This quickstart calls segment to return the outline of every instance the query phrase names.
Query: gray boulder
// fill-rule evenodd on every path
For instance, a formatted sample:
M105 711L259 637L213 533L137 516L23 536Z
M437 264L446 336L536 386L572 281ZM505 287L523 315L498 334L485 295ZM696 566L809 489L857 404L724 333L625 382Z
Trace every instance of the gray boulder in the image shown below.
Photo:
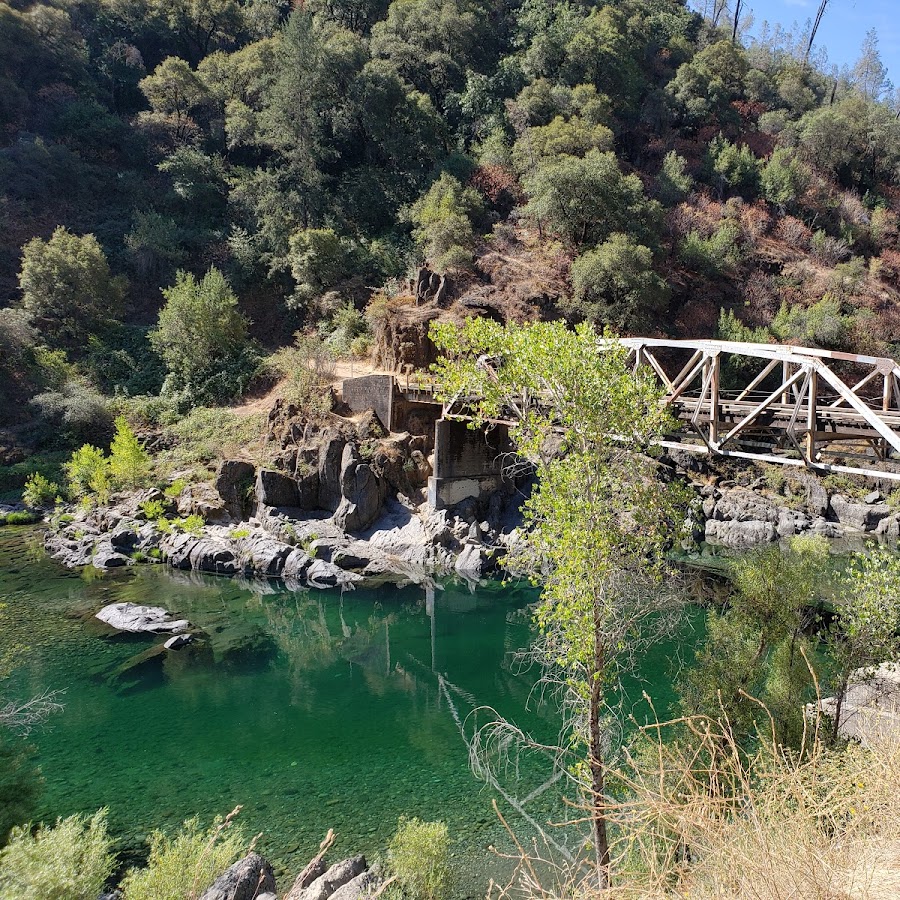
M133 633L178 633L186 630L191 626L187 620L171 618L169 612L163 608L140 605L126 602L108 605L96 614L96 618L118 630Z
M107 539L97 544L92 557L91 562L94 567L100 569L114 568L128 565L130 561L127 556L117 551Z
M838 521L843 525L862 531L874 531L882 519L887 518L891 513L890 507L885 503L878 503L868 504L864 502L853 502L841 495L834 495L831 499L831 508Z
M812 521L810 517L804 513L788 509L780 509L777 530L780 537L788 537L802 533L810 528Z
M455 562L454 567L457 573L468 580L480 580L490 567L491 560L484 547L474 544L465 544Z
M228 868L201 896L200 900L258 900L260 893L274 893L277 889L272 866L263 857L256 853L251 853Z
M328 900L359 900L369 895L377 885L378 879L369 871L365 871L335 891Z
M757 546L777 540L778 534L776 527L771 522L755 521L742 521L709 519L706 523L705 530L705 537L708 542L735 549L744 549Z
M361 461L353 445L346 445L342 458L341 483L342 498L333 518L334 524L346 531L360 531L372 525L379 515L386 496L386 486L369 465Z
M293 478L281 472L261 468L257 476L255 491L258 502L264 506L277 507L300 507L300 494L297 481Z
M318 456L318 505L323 509L334 511L338 508L342 498L341 487L342 462L346 441L339 433L331 432L326 432L321 443Z
M205 536L197 537L186 532L173 535L168 535L160 541L160 549L167 560L173 567L184 570L202 571L217 574L234 575L242 570L239 561L231 546L223 542Z
M365 872L368 867L364 856L356 856L334 864L324 873L307 886L302 885L299 877L284 900L328 900L339 889L346 885Z
M137 546L139 539L138 534L133 530L129 528L120 528L110 535L110 545L117 550L127 552L132 550Z
M287 559L294 550L292 546L263 534L255 534L239 542L245 570L269 577L276 577L282 574Z
M741 488L734 488L723 492L714 509L713 518L720 521L751 522L766 522L775 525L779 522L779 509L764 498L747 489Z
M249 515L251 503L249 495L255 480L255 467L250 463L243 460L223 460L219 467L215 483L215 487L224 504L225 508L234 520L241 521Z

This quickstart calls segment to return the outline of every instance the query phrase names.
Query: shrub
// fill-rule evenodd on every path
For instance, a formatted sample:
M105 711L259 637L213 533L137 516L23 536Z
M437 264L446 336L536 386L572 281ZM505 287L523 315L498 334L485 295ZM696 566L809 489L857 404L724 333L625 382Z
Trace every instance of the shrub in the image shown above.
M196 514L192 514L185 518L178 521L178 526L185 532L194 536L200 536L205 523L202 517Z
M740 233L739 227L733 223L723 223L710 238L704 238L696 231L692 231L684 238L679 248L679 255L683 263L700 274L710 277L714 277L720 274L728 267L738 265L741 260L741 253L738 244Z
M57 497L60 493L60 488L56 483L51 481L39 472L35 472L27 479L23 493L23 501L27 506L37 508L46 508L54 505Z
M447 826L441 822L423 822L419 819L402 817L390 845L388 855L390 869L395 876L405 895L413 900L441 900L448 895L451 877L450 871Z
M71 458L63 467L66 474L70 495L77 499L85 498L92 494L96 494L100 502L105 502L108 497L110 486L109 462L102 450L89 444L85 444L72 454Z
M59 820L53 828L41 826L33 834L30 825L13 829L9 843L0 853L0 896L25 900L96 900L114 867L114 858L110 850L111 841L107 831L105 810L101 810L89 819L78 815Z
M230 816L224 820L218 818L209 829L202 830L197 817L187 820L172 839L159 830L150 836L150 853L146 869L131 869L121 885L127 900L178 900L198 896L229 866L243 853L246 843L242 828L232 825Z
M817 261L827 264L833 265L848 258L850 254L850 248L846 239L830 237L824 230L818 230L812 236L810 244L811 253Z
M115 434L110 447L109 469L111 477L117 485L135 489L144 485L150 470L150 459L123 415L115 419Z
M65 426L70 442L104 439L108 436L112 422L108 400L82 378L67 378L58 390L47 391L34 397L32 402L38 409L43 417L54 423Z
M165 506L160 500L147 500L140 503L140 508L147 520L150 521L158 519L165 515Z
M25 511L15 511L6 514L0 517L0 525L7 525L11 526L18 525L29 525L40 521L40 516L34 513Z
M687 171L686 160L673 150L666 154L663 160L662 166L656 180L656 192L659 199L665 206L671 206L681 202L687 197L693 186L693 179Z
M826 295L821 300L809 307L783 305L770 326L772 331L781 341L792 341L832 349L843 347L852 324L852 317L842 316L840 304L837 299L830 295Z

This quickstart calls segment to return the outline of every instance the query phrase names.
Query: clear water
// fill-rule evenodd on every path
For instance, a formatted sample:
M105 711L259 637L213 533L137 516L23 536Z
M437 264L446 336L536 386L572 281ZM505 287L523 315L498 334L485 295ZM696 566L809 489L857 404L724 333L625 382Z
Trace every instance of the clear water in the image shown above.
M339 835L334 852L376 854L386 845L401 814L446 821L451 831L459 895L483 896L487 875L500 864L485 848L506 843L491 806L492 792L472 776L460 726L477 706L491 706L542 740L552 738L558 729L556 711L532 696L533 677L516 666L516 652L531 640L526 606L537 599L534 589L493 584L474 592L452 584L428 597L422 588L385 588L347 592L290 592L276 585L184 574L149 565L109 574L69 572L43 556L35 530L0 528L0 602L7 604L0 640L27 645L22 665L4 690L23 697L48 689L65 689L65 709L31 737L46 783L39 812L44 819L108 806L112 829L126 850L140 847L153 827L172 828L195 813L208 820L242 803L240 819L252 833L264 832L259 847L273 861L284 882L307 862L330 827ZM163 606L205 631L210 641L173 653L156 653L160 638L111 636L97 627L92 615L104 604L125 601ZM649 653L642 669L649 682L633 685L636 697L644 687L663 705L668 701L673 645ZM538 820L558 811L559 797L550 789L528 808ZM525 765L519 773L523 795L547 775Z

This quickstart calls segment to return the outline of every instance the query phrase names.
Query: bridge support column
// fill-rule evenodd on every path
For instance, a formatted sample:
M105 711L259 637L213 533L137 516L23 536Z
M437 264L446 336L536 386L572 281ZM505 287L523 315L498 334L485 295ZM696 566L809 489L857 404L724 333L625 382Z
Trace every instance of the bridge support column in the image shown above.
M507 425L495 425L485 429L469 429L466 422L453 419L441 419L436 422L433 475L428 480L428 502L436 509L451 507L469 498L479 499L499 488L502 482L502 456L511 450Z

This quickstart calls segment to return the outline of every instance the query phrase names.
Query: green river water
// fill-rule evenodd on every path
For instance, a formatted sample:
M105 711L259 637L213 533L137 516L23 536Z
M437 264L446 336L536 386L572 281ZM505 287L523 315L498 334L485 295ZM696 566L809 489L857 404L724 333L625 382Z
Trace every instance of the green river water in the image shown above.
M251 833L263 832L258 848L273 861L282 882L305 865L329 827L339 835L332 857L359 851L374 856L385 847L401 815L446 820L452 837L458 896L483 896L487 875L503 865L486 849L506 842L491 806L494 793L472 775L461 727L476 707L490 706L540 739L553 739L559 727L555 708L534 696L532 673L519 671L516 654L531 638L526 607L538 597L532 588L493 583L474 591L451 583L427 597L423 588L290 592L275 583L208 577L146 565L107 574L67 571L43 555L37 530L0 528L0 603L6 604L0 641L26 646L21 665L3 690L20 698L47 690L64 690L64 710L30 738L45 780L39 816L45 820L108 806L111 828L125 850L140 848L153 827L171 828L196 813L205 821L242 803L240 818ZM163 606L202 629L210 640L173 653L156 653L160 638L112 636L94 623L92 614L105 604L126 601ZM637 698L644 688L664 708L669 699L675 643L649 652L630 691ZM530 793L549 773L526 761L509 776L519 797ZM560 812L559 782L529 803L528 812L542 822Z

